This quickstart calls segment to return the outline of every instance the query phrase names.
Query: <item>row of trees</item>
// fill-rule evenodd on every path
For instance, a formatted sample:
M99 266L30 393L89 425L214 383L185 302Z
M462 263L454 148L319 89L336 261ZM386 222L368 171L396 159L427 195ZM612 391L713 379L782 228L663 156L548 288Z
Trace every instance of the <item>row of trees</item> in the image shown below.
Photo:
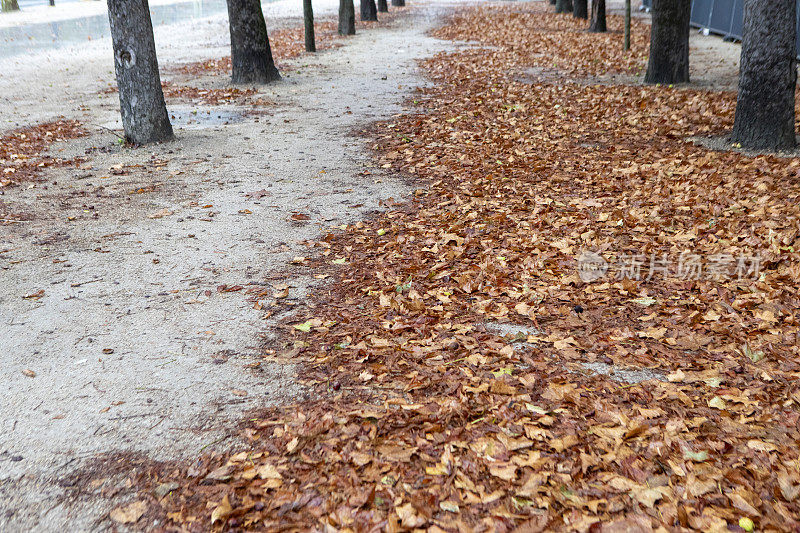
M761 150L788 150L796 147L795 128L796 44L796 0L745 0L744 26L736 116L731 140L745 148ZM147 0L107 0L125 137L131 142L141 144L169 139L173 134L163 97ZM650 53L645 83L675 84L689 82L689 29L691 0L653 0ZM273 60L260 0L228 0L232 63L232 82L237 83L268 83L281 78ZM350 35L355 34L355 8L353 0L339 0L339 34ZM589 12L587 0L551 0L560 12L572 12L575 17L587 19ZM605 0L592 0L590 31L606 31ZM385 0L361 0L361 20L377 20L377 12L389 10ZM311 0L304 0L306 50L315 51ZM392 5L404 5L404 0L392 0Z
M739 86L735 118L731 141L749 149L760 150L790 150L796 148L795 121L796 52L796 0L744 0L744 32L741 52ZM689 47L691 0L653 0L650 53L644 82L654 84L676 84L689 82ZM550 0L558 13L572 12L576 18L587 18L587 0ZM590 31L606 32L605 0L592 0Z
M572 13L575 18L589 19L589 0L549 0L550 5L555 5L556 13ZM594 32L607 32L606 19L606 4L605 0L592 0L591 19L589 31Z
M115 70L119 93L122 121L126 139L136 145L168 140L173 137L173 130L168 117L161 84L148 0L108 0L108 10L114 55ZM274 62L260 0L227 0L231 45L232 83L264 84L281 79ZM339 15L339 33L343 35L355 35L355 10L353 0L340 0ZM311 0L303 0L305 28L305 49L310 52L316 51ZM361 20L377 20L377 12L389 10L385 0L361 0ZM405 6L405 0L392 0L392 5Z

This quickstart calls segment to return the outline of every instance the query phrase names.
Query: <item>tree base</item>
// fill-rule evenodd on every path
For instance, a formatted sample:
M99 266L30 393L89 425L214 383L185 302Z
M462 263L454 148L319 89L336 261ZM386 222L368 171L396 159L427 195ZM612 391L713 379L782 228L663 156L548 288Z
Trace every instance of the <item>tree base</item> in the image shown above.
M671 70L661 71L654 71L648 70L644 78L644 83L649 84L672 85L685 83L689 83L690 80L688 75L679 74Z
M724 136L695 136L687 138L693 143L713 151L739 153L749 157L757 157L763 155L775 155L781 157L786 157L795 158L800 157L800 150L797 143L794 148L755 148L747 147L732 138L731 134Z
M730 137L729 142L744 150L763 151L773 152L778 151L794 151L797 147L797 139L793 130L787 131L776 122L771 120L766 123L753 121L745 124L746 118L739 123L735 124L734 129Z
M796 147L795 126L796 51L795 44L796 0L746 0L745 5L745 21L740 66L739 88L733 129L731 141L748 150L791 150Z
M257 54L254 54L243 57L238 57L236 62L233 64L232 83L237 84L265 84L276 81L281 79L279 72L270 59Z

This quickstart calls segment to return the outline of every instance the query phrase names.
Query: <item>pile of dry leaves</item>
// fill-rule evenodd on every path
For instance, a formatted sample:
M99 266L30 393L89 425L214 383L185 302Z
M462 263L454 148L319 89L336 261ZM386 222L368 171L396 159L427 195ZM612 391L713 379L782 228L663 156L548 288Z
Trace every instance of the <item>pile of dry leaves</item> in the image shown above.
M302 25L279 29L270 32L269 39L274 60L278 63L279 70L284 70L291 67L280 62L298 57L305 53L304 29ZM338 22L331 20L315 21L315 41L317 52L341 46L341 37L338 33ZM230 73L232 67L230 55L222 58L190 63L179 68L178 72L184 74L195 75L207 73L214 74ZM379 13L380 20L376 22L366 21L358 21L356 27L358 31L370 28L389 26L406 10L394 8L390 13Z
M305 52L304 29L301 25L277 30L270 32L269 38L273 57L276 61L292 59L301 55ZM179 68L178 71L184 74L195 75L207 73L215 74L230 73L232 67L230 55L222 58L190 63ZM317 50L320 51L338 46L335 40L339 38L337 31L337 23L333 21L316 21L315 26L315 37Z
M238 101L247 100L258 92L255 88L240 89L235 87L227 87L223 89L201 89L194 87L177 85L169 82L162 82L165 99L179 99L197 101L210 105L216 105L234 103Z
M261 99L253 99L251 98L259 92L254 88L248 88L242 89L235 87L228 87L220 89L200 88L191 86L181 85L168 81L161 82L164 97L168 101L182 100L211 105L215 105L239 103L249 103L255 105L263 105L264 101ZM118 89L115 84L102 91L102 94L111 94L118 93Z
M85 136L86 132L78 121L70 120L59 120L12 131L0 138L0 188L19 183L36 175L44 168L74 162L57 158L46 152L54 142Z
M301 377L314 399L267 412L247 422L244 433L252 448L230 457L204 456L190 465L154 469L137 479L142 497L169 528L203 530L264 529L485 531L526 530L633 531L685 527L704 531L793 530L800 528L800 355L798 347L800 160L709 151L686 138L719 135L731 129L735 95L691 89L586 83L586 77L639 71L645 62L646 28L635 24L632 54L621 52L621 34L596 35L579 31L585 23L546 12L547 2L473 8L456 15L437 35L490 45L441 55L423 64L436 84L420 95L420 114L401 116L373 131L383 165L421 180L413 201L313 243L319 258L309 267L334 281L314 294L310 307L286 324L286 344L274 355L302 362ZM541 66L560 70L555 81L532 80L525 74ZM596 280L576 259L585 250L590 264L609 269Z

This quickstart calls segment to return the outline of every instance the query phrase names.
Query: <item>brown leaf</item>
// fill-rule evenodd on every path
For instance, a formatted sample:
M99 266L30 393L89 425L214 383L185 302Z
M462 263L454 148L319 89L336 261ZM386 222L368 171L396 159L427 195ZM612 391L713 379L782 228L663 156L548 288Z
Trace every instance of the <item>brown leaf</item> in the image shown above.
M231 515L233 511L228 495L226 494L218 505L213 509L211 516L211 523L213 524L219 521L225 521L227 517Z
M137 501L125 506L121 506L114 509L109 513L109 517L115 522L123 524L131 524L137 522L144 513L147 508L147 504L143 501Z

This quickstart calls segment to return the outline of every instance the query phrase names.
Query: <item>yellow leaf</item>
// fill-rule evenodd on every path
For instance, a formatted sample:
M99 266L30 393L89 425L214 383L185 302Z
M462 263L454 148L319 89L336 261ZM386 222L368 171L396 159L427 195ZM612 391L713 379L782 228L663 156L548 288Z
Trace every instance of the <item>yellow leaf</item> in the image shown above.
M554 347L559 350L563 350L569 347L569 345L577 345L577 343L573 336L566 339L554 341Z
M361 452L351 452L351 458L352 462L358 466L363 466L367 464L372 460L371 456L367 453Z
M718 396L715 396L707 402L709 407L722 410L726 408L726 404L724 400Z
M777 450L777 446L773 444L761 441L755 440L751 440L747 442L747 447L756 451L771 452Z
M279 479L283 478L274 465L267 463L258 468L257 473L260 479Z
M404 527L411 528L419 527L425 524L426 521L423 517L419 516L411 503L409 503L395 508L395 512L400 519Z
M644 486L641 486L634 489L629 493L635 500L649 508L653 508L655 502L663 497L663 495L659 489L655 488L648 488Z
M434 466L429 466L425 469L427 475L439 476L443 476L448 474L447 470L444 465L438 464Z
M144 501L138 501L128 505L116 508L109 513L109 517L115 522L124 524L128 524L137 522L145 512L147 506Z
M293 325L294 329L295 329L302 332L308 332L311 330L312 326L311 321L306 321L306 322L298 324Z
M516 479L516 473L517 469L516 465L512 464L489 464L489 470L492 475L506 481L511 481Z
M439 505L442 510L454 513L458 513L459 511L459 506L457 503L450 501L444 501L439 503Z
M213 524L218 521L224 521L233 511L232 507L229 500L228 495L225 496L218 506L213 510L211 517L211 523Z

